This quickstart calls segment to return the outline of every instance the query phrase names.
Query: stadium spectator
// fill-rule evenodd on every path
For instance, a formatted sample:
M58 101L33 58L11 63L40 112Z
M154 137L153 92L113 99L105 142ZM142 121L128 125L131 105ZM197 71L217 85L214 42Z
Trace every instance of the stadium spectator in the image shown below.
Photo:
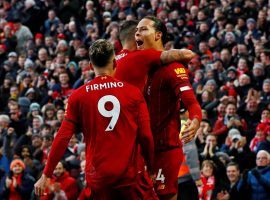
M262 150L257 153L256 160L256 168L253 169L245 173L244 174L237 187L239 191L243 193L246 192L246 194L250 194L249 198L253 200L254 199L267 199L269 196L269 185L270 187L269 178L270 173L269 162L269 153L263 150Z
M34 178L25 172L25 165L23 161L19 159L16 159L11 162L10 167L10 174L5 177L4 176L1 180L2 184L1 182L2 188L1 186L0 195L1 199L30 199L30 196L33 189L34 183Z
M202 164L201 173L201 175L202 185L198 186L199 196L199 200L207 199L211 199L213 194L213 191L216 185L216 179L214 174L215 172L215 167L216 167L213 161L209 160L204 160Z
M75 179L69 175L68 170L67 172L67 167L64 161L60 161L57 165L53 173L53 175L52 179L51 179L47 189L48 194L40 198L43 200L47 200L55 198L61 198L71 200L75 200L78 198L79 192L77 183Z

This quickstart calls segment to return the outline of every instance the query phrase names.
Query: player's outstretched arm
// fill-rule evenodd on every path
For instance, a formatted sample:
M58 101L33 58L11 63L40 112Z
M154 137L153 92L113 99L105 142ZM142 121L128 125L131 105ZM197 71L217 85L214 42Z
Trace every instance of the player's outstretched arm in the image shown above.
M65 119L62 123L60 128L53 142L49 155L45 168L43 172L47 177L51 177L56 166L64 154L65 151L72 136L72 135L76 133L76 127L75 123Z
M196 56L196 54L190 50L186 49L170 49L172 50L163 51L161 54L160 59L163 65L164 64L168 64L174 62L180 62L184 64L187 64L192 59Z

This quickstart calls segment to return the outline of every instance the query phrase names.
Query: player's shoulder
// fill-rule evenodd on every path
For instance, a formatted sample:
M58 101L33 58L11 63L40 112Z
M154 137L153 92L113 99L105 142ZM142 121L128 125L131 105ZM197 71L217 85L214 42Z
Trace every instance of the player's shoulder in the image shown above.
M164 68L165 72L163 73L166 74L168 78L178 78L176 79L181 78L183 80L187 80L188 78L188 70L183 64L176 62L174 62L170 64L165 67Z
M133 51L128 55L131 56L136 56L140 55L149 56L155 54L161 54L162 51L160 51L150 48L152 49L137 50Z
M122 81L116 78L114 78L115 81L123 83L124 88L128 90L138 92L139 91L140 93L140 90L138 88L131 84L125 81Z
M184 68L186 67L182 64L178 62L174 62L167 64L168 67L173 68Z

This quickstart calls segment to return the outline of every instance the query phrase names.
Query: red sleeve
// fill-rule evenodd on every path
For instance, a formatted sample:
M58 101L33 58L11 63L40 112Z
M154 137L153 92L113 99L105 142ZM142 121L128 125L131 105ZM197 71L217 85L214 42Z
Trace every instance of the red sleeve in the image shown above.
M60 129L57 133L52 145L48 158L45 168L43 172L46 176L51 177L56 166L62 157L64 153L73 134L76 133L77 121L76 114L75 103L73 103L73 96L75 95L71 95L68 101L67 107L66 109L65 118L61 125Z
M64 120L62 123L60 128L53 142L49 155L45 168L43 172L47 177L51 177L56 166L62 157L65 151L72 136L76 131L76 125L70 121Z
M178 98L182 101L185 107L189 112L189 117L191 120L195 118L197 118L200 122L202 118L202 115L201 108L194 94L194 92L191 85L189 81L188 72L184 67L184 66L178 63L172 63L168 69L169 70L168 75L169 73L169 81L171 85L171 88L174 88L175 93Z
M65 118L66 119L69 121L71 121L75 123L76 124L80 123L78 121L79 118L78 113L78 112L76 97L77 97L76 94L78 93L73 93L68 99L68 101L66 105Z
M189 113L189 119L191 119L197 118L200 122L202 119L202 115L201 108L194 94L193 90L188 90L181 93L180 92L180 97L184 105L187 109Z
M138 120L139 132L138 130L139 135L138 135L140 146L141 144L142 151L145 159L147 163L148 168L151 172L153 170L154 154L154 147L153 136L151 130L150 123L150 119L149 114L146 103L142 95L140 93L141 97L141 101L139 103L138 107L139 113Z

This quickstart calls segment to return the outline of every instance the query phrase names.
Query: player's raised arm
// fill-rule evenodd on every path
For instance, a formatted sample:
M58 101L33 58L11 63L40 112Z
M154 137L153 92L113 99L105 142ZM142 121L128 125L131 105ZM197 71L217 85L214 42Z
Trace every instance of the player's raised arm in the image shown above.
M131 51L135 51L138 46L138 50L143 45L143 41L137 40L136 41L134 36L136 32L137 31L141 31L136 28L138 23L138 22L134 20L130 20L123 23L120 28L120 32L119 37L124 50L125 49ZM186 49L170 49L172 50L162 51L160 56L159 58L162 64L168 64L174 62L180 62L184 64L188 63L188 62L196 56L196 54L190 50ZM146 52L148 48L143 48L145 49L141 51L146 51L143 53L139 55L145 57L145 59L157 59L155 56L149 57L149 53ZM151 54L156 54L152 52Z
M170 49L172 50L163 51L161 54L160 59L163 65L164 64L168 64L174 62L180 62L184 64L186 64L192 59L196 56L196 54L190 50L186 49Z

